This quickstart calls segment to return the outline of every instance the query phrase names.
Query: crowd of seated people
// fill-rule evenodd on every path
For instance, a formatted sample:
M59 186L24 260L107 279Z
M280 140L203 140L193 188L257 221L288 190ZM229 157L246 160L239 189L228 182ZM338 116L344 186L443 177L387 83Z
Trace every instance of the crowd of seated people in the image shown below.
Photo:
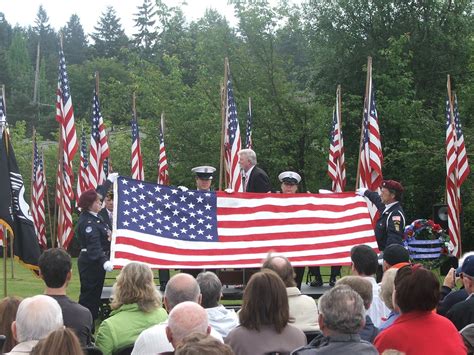
M26 298L7 297L0 301L0 333L6 337L2 352L10 355L29 354L64 354L68 355L93 354L226 354L248 355L285 354L303 355L320 354L474 354L474 260L474 254L461 258L457 269L451 269L440 284L438 273L406 260L407 254L398 246L389 250L383 261L383 275L381 284L376 283L374 276L379 261L375 252L367 246L359 245L352 248L350 274L342 278L317 300L302 294L295 286L295 273L288 258L270 253L262 263L261 270L252 276L244 289L241 308L237 313L221 304L222 284L214 273L207 271L195 277L185 273L177 273L168 281L162 300L154 282L152 270L145 264L132 262L126 265L121 271L114 286L111 301L112 314L97 327L95 334L90 334L91 318L83 309L66 296L66 289L71 277L70 259L64 251L53 248L42 255L39 272L45 283L45 294Z

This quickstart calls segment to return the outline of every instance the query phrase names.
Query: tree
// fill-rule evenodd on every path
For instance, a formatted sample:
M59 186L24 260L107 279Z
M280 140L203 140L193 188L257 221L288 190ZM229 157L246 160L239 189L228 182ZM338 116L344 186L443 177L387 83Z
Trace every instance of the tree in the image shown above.
M20 28L15 28L13 34L13 38L10 46L6 54L6 71L8 74L10 85L7 89L7 114L10 122L14 123L19 120L26 120L31 124L33 117L33 108L31 104L33 93L33 71L27 47L27 42L24 34Z
M83 28L80 22L80 18L75 14L72 14L66 26L62 28L63 40L63 46L64 52L69 64L79 64L83 63L86 59L88 54L88 46L86 36Z
M128 44L128 39L120 23L120 20L117 16L116 11L110 5L102 15L96 27L94 27L95 32L91 36L95 42L94 46L97 57L104 57L108 58L113 57L119 57L122 48L126 48Z
M0 68L6 68L6 52L9 47L11 43L12 37L12 29L10 25L6 20L4 14L0 12ZM5 70L0 70L0 83L4 84L8 84L8 78L7 74Z
M45 63L46 77L50 86L54 86L57 79L57 74L58 52L59 44L57 35L51 27L49 23L49 19L46 12L40 4L35 21L35 26L29 28L28 33L28 42L29 54L32 61L32 66L35 66L38 43L40 43L40 57L45 59Z
M155 27L156 19L155 21L156 13L154 6L150 0L145 0L141 6L138 6L138 13L135 14L135 23L134 27L136 27L138 31L137 33L133 35L134 39L134 44L146 58L150 59L153 54L153 49L155 45L157 38L157 32Z

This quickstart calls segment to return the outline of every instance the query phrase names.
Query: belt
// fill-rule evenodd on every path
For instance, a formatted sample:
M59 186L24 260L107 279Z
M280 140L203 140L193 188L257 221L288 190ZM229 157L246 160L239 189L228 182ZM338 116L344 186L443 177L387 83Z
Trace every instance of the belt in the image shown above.
M79 251L83 252L87 252L87 248L84 248Z

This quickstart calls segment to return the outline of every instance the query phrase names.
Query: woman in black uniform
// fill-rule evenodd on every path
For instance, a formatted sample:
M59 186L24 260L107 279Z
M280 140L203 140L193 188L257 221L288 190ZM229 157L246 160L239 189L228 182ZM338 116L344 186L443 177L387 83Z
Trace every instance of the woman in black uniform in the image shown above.
M80 196L78 205L82 210L78 222L76 232L80 242L81 250L78 260L78 266L81 286L79 299L79 303L90 310L94 320L98 318L100 301L105 277L105 271L113 271L113 264L109 261L111 232L108 226L98 214L102 207L102 203L103 197L112 183L117 178L118 174L114 173L109 175L108 180L96 190L92 189L86 191Z

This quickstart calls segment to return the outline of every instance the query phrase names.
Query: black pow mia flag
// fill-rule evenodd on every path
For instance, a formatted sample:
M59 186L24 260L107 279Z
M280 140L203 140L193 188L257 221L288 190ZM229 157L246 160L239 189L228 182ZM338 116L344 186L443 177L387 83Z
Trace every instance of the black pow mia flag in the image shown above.
M19 171L7 128L4 126L0 128L2 132L0 143L0 225L6 226L9 232L13 237L13 246L15 258L22 264L29 269L36 271L38 270L38 259L41 253L38 240L31 215L29 211L29 206L24 197L25 189L22 177Z

